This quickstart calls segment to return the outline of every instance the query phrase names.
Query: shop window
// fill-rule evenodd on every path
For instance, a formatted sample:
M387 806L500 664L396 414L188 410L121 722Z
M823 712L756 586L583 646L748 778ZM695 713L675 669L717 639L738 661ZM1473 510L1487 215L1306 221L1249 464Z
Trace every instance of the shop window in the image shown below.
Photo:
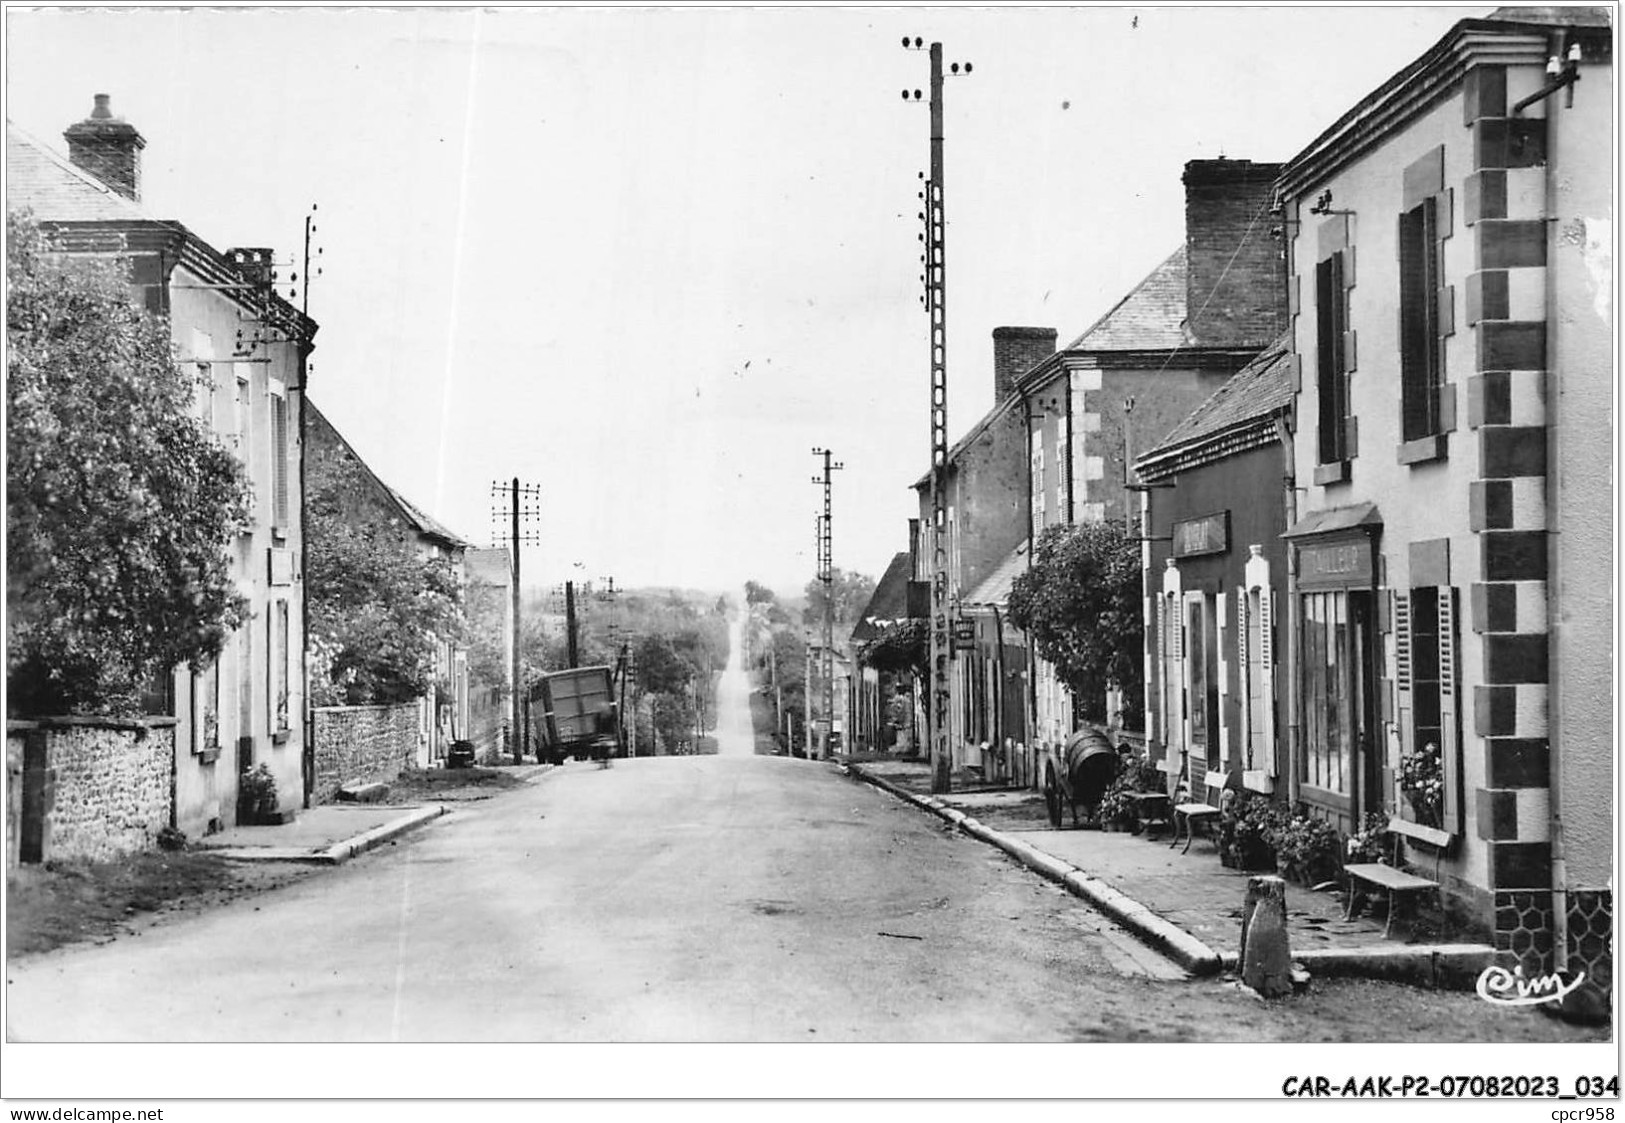
M1303 727L1303 783L1336 795L1349 795L1353 769L1351 693L1349 686L1349 627L1347 595L1341 592L1307 593L1302 598L1301 627Z
M1195 595L1186 600L1184 623L1185 630L1186 704L1188 713L1190 753L1209 767L1219 767L1218 711L1219 678L1216 667L1217 642L1213 601L1205 596Z

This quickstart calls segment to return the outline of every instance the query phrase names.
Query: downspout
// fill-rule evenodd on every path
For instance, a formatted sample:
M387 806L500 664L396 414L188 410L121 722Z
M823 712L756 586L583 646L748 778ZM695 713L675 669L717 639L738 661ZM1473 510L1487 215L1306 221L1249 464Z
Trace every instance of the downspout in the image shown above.
M1005 695L1007 687L1004 652L1004 634L1001 614L997 603L991 606L995 623L995 681L997 689L993 707L993 726L995 753L996 760L1004 761L1006 734L1004 717Z
M1567 972L1569 963L1568 909L1565 841L1561 810L1562 779L1560 678L1562 571L1559 565L1559 493L1562 477L1556 470L1561 437L1555 416L1560 389L1554 385L1559 373L1554 313L1558 310L1556 272L1559 197L1556 184L1555 119L1549 109L1546 120L1544 194L1547 238L1545 288L1547 386L1545 415L1547 472L1544 490L1547 561L1546 613L1548 658L1547 689L1548 790L1550 855L1550 885L1552 897L1552 970ZM1514 105L1512 115L1516 116L1524 107L1568 86L1568 103L1572 105L1573 83L1578 81L1579 45L1575 44L1565 55L1566 31L1554 35L1551 60L1562 69L1555 79L1538 93Z

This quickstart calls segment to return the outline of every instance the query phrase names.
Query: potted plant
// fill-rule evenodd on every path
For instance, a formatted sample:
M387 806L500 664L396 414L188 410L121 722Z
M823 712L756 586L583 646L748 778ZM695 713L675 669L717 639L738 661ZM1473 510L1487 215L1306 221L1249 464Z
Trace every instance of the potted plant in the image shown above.
M1347 839L1345 859L1347 864L1388 864L1393 839L1388 828L1388 815L1383 811L1368 812L1362 829Z
M1442 760L1439 747L1430 741L1422 749L1404 753L1400 763L1400 782L1401 790L1419 825L1436 828L1442 825L1444 786Z
M1340 836L1336 828L1329 821L1304 814L1298 814L1285 819L1274 826L1271 839L1276 853L1277 864L1283 875L1306 886L1312 886L1335 879L1339 871Z
M1234 799L1221 813L1219 824L1219 850L1222 864L1230 868L1245 870L1270 870L1276 867L1276 855L1273 841L1284 818L1283 812L1268 799L1256 796Z
M278 795L275 777L266 764L260 762L239 777L239 801L243 816L248 822L259 824L275 824L284 820L278 809Z

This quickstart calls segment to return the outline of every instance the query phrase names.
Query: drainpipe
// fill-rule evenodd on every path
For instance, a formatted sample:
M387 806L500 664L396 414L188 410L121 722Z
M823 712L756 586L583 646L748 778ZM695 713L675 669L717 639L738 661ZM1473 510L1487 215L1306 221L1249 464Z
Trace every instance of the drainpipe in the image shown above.
M1004 634L1001 614L998 605L990 605L993 613L995 624L995 679L997 690L994 705L994 720L993 724L995 752L995 759L1004 760L1005 727L1004 716L1005 693L1007 686L1004 652Z
M1564 829L1561 814L1562 771L1561 762L1560 648L1562 587L1562 572L1558 564L1560 474L1556 470L1561 437L1555 414L1560 393L1554 383L1559 376L1555 312L1559 306L1556 279L1558 194L1556 180L1556 143L1555 116L1548 108L1544 186L1547 239L1547 261L1545 281L1547 404L1545 415L1547 468L1544 496L1548 573L1546 604L1548 658L1547 697L1548 782L1553 970L1567 971L1569 955L1567 881ZM1573 83L1578 81L1579 44L1575 44L1565 56L1566 31L1559 31L1554 37L1549 72L1555 63L1561 72L1538 93L1518 103L1512 110L1514 117L1522 108L1567 86L1572 105Z
M1273 648L1278 652L1285 649L1284 671L1276 698L1285 700L1288 800L1295 806L1300 794L1299 760L1300 722L1296 690L1298 653L1296 640L1298 607L1294 546L1289 541L1286 552L1286 632L1284 645L1277 641ZM1295 476L1295 441L1286 413L1274 417L1277 438L1283 451L1283 507L1286 526L1290 529L1297 520Z

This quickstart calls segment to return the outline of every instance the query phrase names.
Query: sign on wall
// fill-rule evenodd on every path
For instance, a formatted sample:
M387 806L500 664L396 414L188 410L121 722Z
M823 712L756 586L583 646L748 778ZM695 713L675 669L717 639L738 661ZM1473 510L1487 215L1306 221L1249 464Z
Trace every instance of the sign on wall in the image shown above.
M274 587L291 585L294 580L294 555L292 550L283 548L270 548L269 553L269 584Z
M1370 584L1372 576L1372 549L1370 539L1360 538L1320 544L1298 546L1298 588L1364 586Z
M1228 537L1228 520L1229 514L1227 510L1192 519L1176 521L1172 527L1172 554L1177 558L1227 552L1229 546Z

